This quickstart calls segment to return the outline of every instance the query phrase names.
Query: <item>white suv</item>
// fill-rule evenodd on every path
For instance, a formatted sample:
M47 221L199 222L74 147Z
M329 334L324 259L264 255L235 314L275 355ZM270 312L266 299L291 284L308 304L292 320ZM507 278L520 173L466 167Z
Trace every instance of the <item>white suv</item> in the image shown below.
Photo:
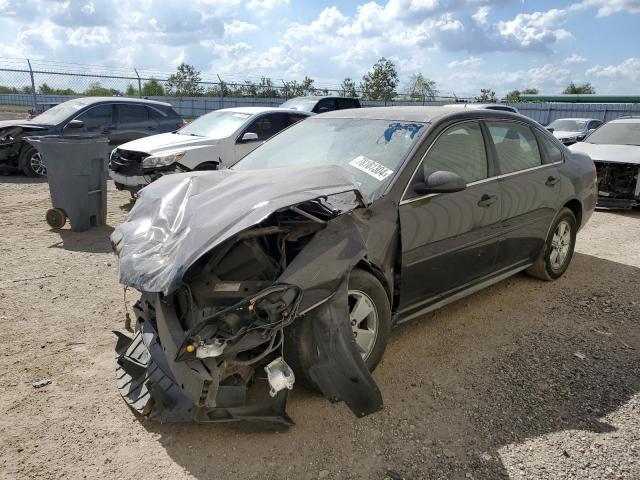
M148 137L123 144L112 152L110 159L109 172L118 189L135 192L163 175L193 170L214 170L219 168L230 167L265 141L282 130L313 114L290 109L259 107L240 107L218 110L204 115L177 131Z

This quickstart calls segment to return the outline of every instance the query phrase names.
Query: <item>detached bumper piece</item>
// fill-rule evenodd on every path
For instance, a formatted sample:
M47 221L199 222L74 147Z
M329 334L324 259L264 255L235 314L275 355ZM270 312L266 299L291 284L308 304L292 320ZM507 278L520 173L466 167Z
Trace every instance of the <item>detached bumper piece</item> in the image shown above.
M251 405L246 405L247 397L244 387L219 386L216 398L217 407L206 407L198 406L183 393L183 389L172 376L155 331L148 322L140 322L140 329L132 339L119 334L116 376L117 386L122 396L129 406L139 414L164 423L183 422L211 422L248 421L273 423L289 426L295 425L285 412L288 390L282 389L271 398L268 393ZM269 385L265 380L253 386L252 390L269 392Z

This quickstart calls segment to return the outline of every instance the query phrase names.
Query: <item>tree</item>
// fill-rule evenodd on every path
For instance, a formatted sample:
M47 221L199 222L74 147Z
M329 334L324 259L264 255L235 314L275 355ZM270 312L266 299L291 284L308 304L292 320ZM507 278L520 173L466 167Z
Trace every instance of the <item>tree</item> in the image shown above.
M376 63L369 72L362 77L360 88L363 98L374 100L390 100L394 97L396 88L399 82L396 67L392 61L382 57Z
M106 88L101 85L100 82L93 82L89 84L89 86L84 93L85 96L110 96L119 93L115 90Z
M341 94L346 97L357 97L356 86L355 82L349 77L348 77L343 80L340 88L341 90Z
M257 97L257 89L256 85L252 82L248 80L246 80L240 89L241 91L241 95L247 97Z
M170 95L181 96L201 96L204 92L204 88L200 85L201 79L200 72L190 65L183 62L177 68L177 72L169 76L166 83L166 90Z
M135 88L133 84L129 84L125 92L125 95L131 97L140 95L139 94L138 89Z
M595 94L596 92L593 86L588 82L578 86L572 81L565 89L562 94Z
M162 85L156 79L152 77L147 81L143 84L142 89L141 95L146 97L151 96L165 96L165 91Z
M481 89L481 93L479 97L476 97L476 101L482 103L493 103L497 102L497 98L495 92L489 89Z
M411 75L407 86L407 90L411 98L419 98L424 102L426 98L434 99L437 94L436 86L436 82L425 77L424 77L422 73L416 73Z
M511 91L507 93L506 98L506 102L509 103L519 103L521 100L521 93L520 91L516 89Z
M301 83L300 88L302 92L301 95L311 95L315 93L314 80L306 76L305 77Z
M279 97L279 91L274 86L272 79L268 77L262 76L259 83L257 86L258 96L264 98L274 98Z

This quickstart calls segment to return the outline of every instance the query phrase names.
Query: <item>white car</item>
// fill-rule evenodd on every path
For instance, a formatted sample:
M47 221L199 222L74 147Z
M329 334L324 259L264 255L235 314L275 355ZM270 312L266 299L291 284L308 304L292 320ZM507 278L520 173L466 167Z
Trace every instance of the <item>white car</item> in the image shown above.
M591 118L563 118L555 120L546 127L550 132L564 144L568 146L584 140L587 136L598 128L604 123L600 120Z
M156 135L125 143L112 151L109 166L109 173L118 189L135 192L163 175L194 170L211 170L230 167L271 137L293 124L313 114L291 109L260 107L240 107L217 110L201 116L186 126L174 132Z

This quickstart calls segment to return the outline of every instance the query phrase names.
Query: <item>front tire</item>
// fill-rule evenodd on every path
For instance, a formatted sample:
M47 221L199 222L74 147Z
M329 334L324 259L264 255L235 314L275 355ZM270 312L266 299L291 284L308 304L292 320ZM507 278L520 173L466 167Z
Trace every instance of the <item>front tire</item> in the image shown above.
M19 165L26 176L39 178L46 177L47 173L41 155L33 146L29 145L22 149L19 161Z
M567 269L571 261L574 250L577 231L577 222L574 214L569 208L563 208L552 225L541 256L526 271L530 276L547 281L555 280L563 275Z
M390 305L387 292L375 276L365 270L355 269L350 274L348 287L349 319L344 321L349 321L356 340L356 344L370 373L374 370L382 358L390 335L392 318ZM320 391L308 373L310 368L317 360L317 349L313 333L313 315L297 318L285 332L285 359L294 371L297 381L310 390Z

